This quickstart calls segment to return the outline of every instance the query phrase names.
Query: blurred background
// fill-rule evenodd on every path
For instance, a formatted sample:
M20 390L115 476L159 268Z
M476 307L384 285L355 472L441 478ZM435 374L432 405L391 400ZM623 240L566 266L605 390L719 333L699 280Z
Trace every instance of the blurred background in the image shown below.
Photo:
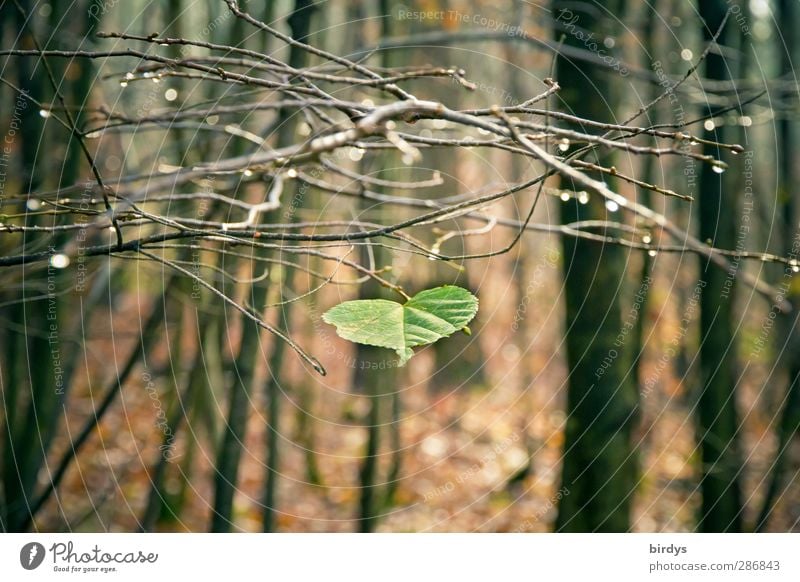
M281 38L234 15L223 0L48 1L2 1L0 248L4 257L52 250L48 262L3 265L0 293L0 378L2 383L0 521L3 531L483 531L795 531L800 521L799 393L798 305L798 104L795 68L800 6L794 0L609 2L437 0L248 0L241 9L285 36ZM292 47L287 37L353 60L381 73L427 67L463 69L463 84L453 74L402 81L404 89L457 110L516 106L558 84L546 107L598 123L551 122L601 136L663 94L633 125L692 134L691 148L725 162L728 169L678 155L597 152L583 169L707 243L731 251L724 269L662 231L554 175L547 179L527 230L507 252L534 201L535 189L472 209L473 215L408 229L419 241L453 255L485 255L463 261L432 261L402 240L375 239L373 244L329 252L370 265L410 293L446 283L469 288L481 301L471 335L459 334L423 348L402 368L391 351L344 342L321 315L342 300L396 296L361 273L310 254L232 246L235 255L185 249L186 270L202 268L211 284L255 309L322 363L326 377L196 281L153 261L64 253L72 233L33 227L59 225L59 202L104 211L82 143L109 185L248 153L263 139L276 147L306 140L312 131L300 108L277 108L282 95L273 89L166 70L148 74L136 56L21 56L12 50L145 51L171 58L229 58L223 66L257 77L267 74L219 47L237 47L319 73L338 73L328 58ZM543 166L501 149L464 147L432 149L411 166L394 150L340 148L324 164L306 167L264 222L313 224L321 220L399 223L427 206L501 190L543 174ZM197 205L175 197L168 208L199 219L232 212L209 198ZM385 100L375 88L318 82L338 98L369 103ZM235 199L263 199L267 185L259 180L224 186ZM433 118L414 125L422 138L452 138L450 123ZM213 177L175 188L168 195L224 191ZM68 113L84 133L81 141L58 121ZM148 36L199 41L200 45L145 42ZM338 179L336 192L314 184L332 171ZM548 146L561 156L577 146L565 138ZM629 142L647 149L663 143L646 134ZM97 37L97 32L140 35L144 41ZM616 230L592 230L591 220L614 221ZM748 257L747 251L780 255L784 262ZM574 236L575 230L609 235L595 240ZM744 276L764 282L767 292L741 282Z

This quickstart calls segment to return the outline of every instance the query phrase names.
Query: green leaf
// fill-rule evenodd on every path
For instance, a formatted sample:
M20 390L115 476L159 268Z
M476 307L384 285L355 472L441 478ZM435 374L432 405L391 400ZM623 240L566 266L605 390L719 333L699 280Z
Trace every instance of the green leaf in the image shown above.
M324 322L335 325L339 336L355 343L394 349L400 357L400 366L404 365L413 355L412 347L430 344L459 330L464 330L469 333L467 325L478 312L478 299L467 290L456 286L443 286L420 292L403 304L383 299L347 301L332 308L323 315Z

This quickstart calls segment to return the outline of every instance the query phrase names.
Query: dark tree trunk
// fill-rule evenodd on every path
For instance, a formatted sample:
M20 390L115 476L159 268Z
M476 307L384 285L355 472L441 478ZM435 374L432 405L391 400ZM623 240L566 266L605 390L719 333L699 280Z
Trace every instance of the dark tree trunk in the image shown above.
M566 305L566 352L569 373L562 478L562 486L569 493L560 500L556 529L560 531L626 531L630 524L630 507L635 485L635 455L631 445L631 434L635 419L637 397L629 372L629 347L617 341L622 325L621 297L625 286L626 253L621 247L566 237L562 240ZM613 121L616 100L614 86L626 81L614 72L558 57L557 76L565 109L575 115L599 121ZM579 34L593 34L601 46L605 37L614 34L616 18L621 14L622 2L577 4L573 2L556 1L553 13L567 29L555 32L558 38L565 33L565 45L584 46ZM590 219L613 219L601 198L594 194L586 205L574 198L560 204L560 217L563 224ZM572 184L562 181L562 187L569 189Z
M211 528L214 532L230 532L232 520L233 499L237 484L239 467L251 396L254 392L254 376L256 359L261 352L260 346L261 328L245 321L236 367L238 373L231 388L229 416L218 457L214 509ZM269 362L268 377L265 388L269 409L267 471L264 496L263 529L270 532L274 526L275 485L277 477L278 449L277 444L280 403L279 368L283 360L284 343L276 338ZM314 7L312 0L296 0L294 9L288 19L292 37L298 40L305 40L308 35ZM291 111L281 110L277 147L292 143L295 124L289 117ZM254 285L248 298L250 305L263 306L266 302L267 285ZM301 48L293 46L290 52L289 64L296 69L305 66L308 53ZM291 270L286 267L282 280L283 285L291 279ZM289 316L284 314L284 320Z
M800 360L797 356L800 351L800 303L796 294L789 292L788 299L793 303L793 311L782 315L779 328L782 335L776 343L777 357L781 360L779 368L786 374L787 382L786 392L781 400L782 409L777 428L777 449L768 479L767 489L754 527L755 531L763 531L768 527L771 516L787 485L787 470L790 465L790 451L800 428ZM781 220L781 254L796 260L800 259L793 243L800 234L800 211L794 190L800 181L800 168L798 162L800 138L797 121L786 115L777 120L779 146L777 150L778 166L777 198ZM780 27L780 38L785 46L781 51L781 78L788 79L793 78L799 50L796 24L800 18L800 8L795 0L779 0L777 4L778 22L788 24ZM786 266L779 287L787 291L798 276L791 267ZM781 93L779 98L796 105L798 99L798 92L796 88L787 93Z
M22 288L17 287L8 299L23 299L5 308L0 313L8 323L6 333L6 360L2 364L6 382L5 394L9 399L3 432L2 487L4 499L0 513L0 528L4 531L22 531L32 518L29 507L31 494L45 456L45 449L41 436L48 433L53 410L58 401L49 336L51 321L47 320L48 310L52 309L52 317L59 315L57 293L41 299L53 269L24 268L21 275ZM13 60L12 71L16 70L16 85L25 95L13 91L10 111L6 111L11 123L4 139L5 147L14 151L12 159L19 182L20 194L24 195L37 190L42 183L38 156L43 125L36 106L27 96L43 102L44 94L41 74L34 67L35 63L28 59ZM26 17L35 11L35 2L21 0L19 9L12 3L4 7L3 17L14 23L15 42L21 47L34 48L34 20ZM53 245L52 237L46 233L38 240L41 245ZM38 220L35 216L25 220L31 226ZM56 346L65 347L56 336ZM16 133L9 132L13 124Z
M736 346L733 326L734 290L733 279L736 273L726 272L705 259L701 264L701 279L706 283L700 298L701 323L700 368L702 385L698 403L699 429L698 439L701 451L701 488L702 500L698 526L703 532L741 531L741 514L742 506L739 479L741 460L738 448L738 434L739 422L736 407ZM700 175L699 216L699 238L721 248L736 248L736 218L737 204L735 188L724 188L724 176L709 165L703 165ZM727 3L723 0L708 0L699 4L705 41L709 42L720 26L727 10ZM719 51L712 50L705 63L705 77L711 80L730 80L729 65ZM729 139L729 133L722 128L707 132L706 139L718 141ZM703 153L719 158L723 152L715 146L705 145ZM722 44L726 36L724 32L718 41ZM732 30L730 22L725 30Z

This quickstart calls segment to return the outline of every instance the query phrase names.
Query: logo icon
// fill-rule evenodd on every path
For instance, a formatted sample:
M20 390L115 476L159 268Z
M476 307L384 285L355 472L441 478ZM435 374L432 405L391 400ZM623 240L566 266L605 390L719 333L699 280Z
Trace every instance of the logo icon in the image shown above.
M40 566L45 557L45 549L43 545L37 542L30 542L23 546L20 552L20 562L23 568L27 570L33 570Z

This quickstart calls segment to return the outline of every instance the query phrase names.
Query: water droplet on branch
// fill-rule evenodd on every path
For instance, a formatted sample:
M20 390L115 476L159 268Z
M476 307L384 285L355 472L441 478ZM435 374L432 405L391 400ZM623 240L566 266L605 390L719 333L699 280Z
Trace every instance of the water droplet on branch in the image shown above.
M70 264L70 260L68 256L64 254L59 253L51 256L49 263L53 268L60 269L64 269Z

